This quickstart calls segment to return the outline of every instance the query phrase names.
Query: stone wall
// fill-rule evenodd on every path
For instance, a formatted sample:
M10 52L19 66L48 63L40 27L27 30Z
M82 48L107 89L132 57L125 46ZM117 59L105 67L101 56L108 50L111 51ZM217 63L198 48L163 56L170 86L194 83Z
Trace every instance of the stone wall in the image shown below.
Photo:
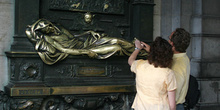
M187 50L187 54L191 61L191 74L196 77L199 82L201 93L201 97L199 101L198 107L194 109L207 110L216 110L220 108L219 95L220 85L219 87L220 77L219 72L220 62L219 57L220 59L220 53L219 49L220 45L220 30L219 32L220 24L220 13L219 15L220 7L219 8L220 0L209 0L211 1L203 0L167 0L165 1L161 1L161 35L166 38L176 27L180 27L184 28L189 31L192 37L190 46Z
M5 54L5 51L8 51L13 40L13 26L13 22L14 22L13 18L14 14L13 15L14 9L14 0L0 0L0 25L1 23L0 28L0 60L1 64L0 62L0 90L3 90L4 86L7 85L8 81L8 73L7 62L7 58Z
M200 106L201 110L211 110L209 109L216 110L220 108L219 94L220 95L219 91L220 75L219 73L220 69L219 70L220 64L220 48L219 50L220 44L220 30L219 32L220 24L220 6L219 8L220 1L218 0L194 0L193 3L193 12L191 20L191 24L192 22L191 28L192 32L191 33L193 37L192 40L192 54L191 65L192 69L191 73L195 76L197 76L200 83L201 95L200 102Z

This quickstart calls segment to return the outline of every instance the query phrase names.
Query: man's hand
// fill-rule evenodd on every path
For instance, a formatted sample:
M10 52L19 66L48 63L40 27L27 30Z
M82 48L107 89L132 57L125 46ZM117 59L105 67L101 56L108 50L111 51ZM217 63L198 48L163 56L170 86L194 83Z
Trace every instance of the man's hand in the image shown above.
M144 49L148 52L150 52L150 45L147 44L143 42L140 43L143 45L143 49Z

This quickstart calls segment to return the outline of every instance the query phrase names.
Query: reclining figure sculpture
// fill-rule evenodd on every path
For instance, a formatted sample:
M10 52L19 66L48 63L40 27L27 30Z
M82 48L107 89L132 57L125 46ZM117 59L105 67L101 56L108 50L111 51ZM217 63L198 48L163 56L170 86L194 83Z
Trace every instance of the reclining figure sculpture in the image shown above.
M51 65L59 61L64 59L69 55L87 55L92 58L103 59L109 58L109 57L113 55L117 55L121 56L128 55L128 56L133 52L135 47L134 43L126 41L126 40L109 36L105 34L100 34L96 32L92 31L87 31L81 34L76 35L72 34L67 30L61 26L60 25L56 25L49 21L45 19L40 19L33 24L28 26L25 32L30 41L35 45L35 49L44 63ZM140 52L140 56L144 56L148 54L144 51L143 50L141 54Z

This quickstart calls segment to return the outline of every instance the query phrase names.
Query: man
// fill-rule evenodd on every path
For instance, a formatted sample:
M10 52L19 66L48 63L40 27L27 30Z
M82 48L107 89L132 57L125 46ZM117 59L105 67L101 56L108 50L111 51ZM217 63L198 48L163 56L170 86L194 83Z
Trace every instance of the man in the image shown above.
M177 83L176 96L176 105L177 103L176 109L179 110L184 110L184 106L183 103L185 102L185 98L187 93L189 81L190 71L190 62L188 57L186 54L186 50L188 47L190 43L190 37L191 39L189 32L182 28L178 28L174 31L173 31L169 37L169 43L171 44L173 52L174 52L173 60L171 68L174 71ZM151 47L147 44L143 42L141 43L144 45L144 49L149 52L149 48Z
M176 105L177 110L184 110L184 108L183 103L185 102L185 98L187 93L189 81L190 71L190 61L187 55L186 54L186 50L188 47L190 43L190 37L191 39L189 32L182 28L177 28L169 37L169 42L172 46L173 51L174 53L173 60L171 68L174 72L176 77L177 84L176 95L176 101L177 107Z

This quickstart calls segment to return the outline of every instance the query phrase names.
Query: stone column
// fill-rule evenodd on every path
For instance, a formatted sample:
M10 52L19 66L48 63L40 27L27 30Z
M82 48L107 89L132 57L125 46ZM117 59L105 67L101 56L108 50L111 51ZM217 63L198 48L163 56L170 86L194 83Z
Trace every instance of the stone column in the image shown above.
M154 1L152 0L134 0L133 7L133 11L131 19L132 19L131 28L131 36L140 39L141 41L148 42L152 42L153 38L153 13Z
M30 50L34 50L30 47L33 47L31 43L28 40L25 34L25 31L28 24L32 24L35 21L39 19L39 13L40 5L39 7L40 0L25 0L19 1L21 0L15 0L15 19L14 36L14 41L11 47L11 51L19 51ZM34 19L36 20L33 20Z
M6 51L10 50L10 46L12 42L12 37L14 32L13 31L13 18L14 0L1 0L0 5L0 25L1 23L0 28L0 63L1 61L0 66L0 90L3 90L4 86L7 84L8 80L8 76L7 57L5 55L5 51Z
M193 0L193 13L191 21L192 44L192 50L191 69L191 73L199 79L201 92L200 105L200 109L203 110L211 110L209 109L215 110L219 109L219 99L220 99L219 95L220 95L219 91L220 75L219 73L220 69L219 70L220 64L220 48L219 50L220 44L220 15L219 10L220 12L220 6L219 8L220 1L218 0Z

